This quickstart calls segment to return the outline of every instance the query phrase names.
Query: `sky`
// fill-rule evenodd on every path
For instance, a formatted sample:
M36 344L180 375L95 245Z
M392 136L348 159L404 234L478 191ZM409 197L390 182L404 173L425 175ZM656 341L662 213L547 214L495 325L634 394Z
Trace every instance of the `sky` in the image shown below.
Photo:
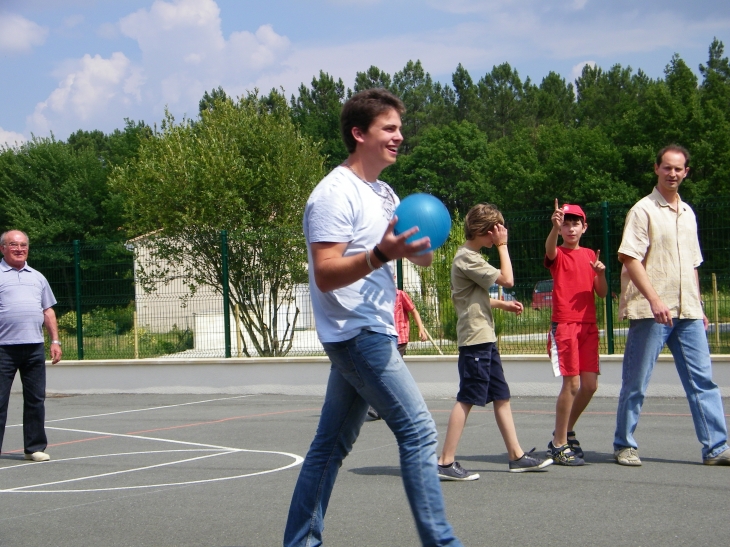
M202 93L221 86L232 97L254 90L283 89L288 98L323 70L352 88L356 74L374 65L391 75L417 59L434 79L447 85L460 62L475 82L504 61L538 84L551 70L573 82L587 62L607 69L616 64L642 70L655 79L661 77L673 54L678 53L699 76L699 64L707 62L709 44L716 37L728 46L724 56L730 55L730 3L726 0L457 0L21 0L0 0L0 144L16 145L36 136L65 139L77 129L110 131L123 127L125 118L159 125L166 107L177 119L196 116Z

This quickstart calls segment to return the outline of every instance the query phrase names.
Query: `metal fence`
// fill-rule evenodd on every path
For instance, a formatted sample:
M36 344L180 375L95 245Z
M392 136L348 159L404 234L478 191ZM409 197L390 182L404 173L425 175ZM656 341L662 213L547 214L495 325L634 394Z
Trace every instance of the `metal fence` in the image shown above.
M221 262L214 285L196 285L185 268L157 263L158 279L142 283L138 274L154 253L154 239L107 243L76 242L72 245L32 246L29 263L47 277L59 303L55 308L66 358L101 359L161 357L217 357L258 355L251 338L257 334L241 327L241 309L233 297L224 293L228 249L233 247L224 232L221 239ZM535 293L536 286L551 277L543 266L544 242L550 230L551 210L504 213L509 233L509 246L516 282L512 289L496 292L500 297L520 300L526 309L521 316L499 312L494 315L502 354L545 353L551 310L544 294ZM409 354L456 353L455 330L456 319L450 299L449 276L452 257L463 240L460 219L455 219L451 238L435 254L431 268L417 268L407 261L397 266L399 286L410 294L432 339L426 342L418 341L413 320ZM713 353L730 353L730 228L726 225L728 203L715 202L695 206L704 258L699 277L710 323L708 338ZM626 213L631 206L604 203L601 207L585 208L589 227L580 245L601 251L601 260L606 264L610 298L596 300L602 353L622 353L629 322L618 320L618 305L620 264L616 258ZM276 306L260 288L266 325L280 344L291 344L290 356L316 355L324 353L316 337L307 283L294 284L290 298ZM485 255L497 268L500 262L494 248Z

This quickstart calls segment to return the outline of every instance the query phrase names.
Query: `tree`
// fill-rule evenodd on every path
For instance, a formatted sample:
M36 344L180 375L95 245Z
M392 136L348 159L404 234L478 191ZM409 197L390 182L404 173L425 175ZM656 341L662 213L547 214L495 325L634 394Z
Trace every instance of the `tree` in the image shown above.
M149 283L164 278L165 262L183 268L193 290L203 283L222 293L222 264L220 248L220 230L228 230L229 236L230 302L240 308L239 317L258 354L266 356L286 355L291 346L299 310L291 310L294 284L305 281L306 248L301 229L302 216L306 199L323 173L323 162L317 145L301 133L292 122L283 97L279 97L277 107L271 108L271 95L264 101L254 93L235 102L215 101L214 108L204 110L195 124L188 120L177 123L168 112L159 133L142 143L138 158L122 168L115 169L111 185L126 197L128 226L133 234L149 234L159 266L143 273ZM244 344L244 353L249 356L254 352Z
M534 116L536 125L555 123L568 127L575 126L575 95L572 83L568 83L556 73L551 71L542 81L539 87L527 86L526 93L528 103L532 103L530 109Z
M399 97L405 105L406 111L403 117L401 131L405 140L401 147L402 153L407 153L417 145L420 132L428 126L434 124L433 118L435 114L439 119L436 123L443 123L444 113L446 107L444 89L440 86L435 86L430 75L425 72L420 61L409 61L401 71L394 73L391 91Z
M459 121L466 120L476 124L479 124L482 109L482 105L480 104L477 89L470 75L463 65L459 64L452 76L452 81L456 98L455 102L456 108L456 119Z
M409 155L400 160L396 189L403 195L418 192L431 193L443 201L450 210L464 213L474 204L494 194L494 189L486 178L487 142L486 135L470 122L464 121L458 123L454 122L444 126L432 126L424 130L419 143Z
M199 114L206 110L212 110L215 106L217 102L228 102L232 100L226 93L220 85L218 88L211 90L211 92L205 91L203 96L199 102Z
M526 125L528 112L526 111L524 85L530 86L529 77L523 86L523 84L516 69L512 69L508 62L494 67L491 72L485 75L477 84L477 90L481 107L481 118L478 123L479 127L487 133L489 140L495 140L507 136L520 127Z
M584 206L596 205L603 201L622 203L635 201L640 194L621 180L623 165L620 151L600 128L583 128L569 129L559 125L547 125L532 129L527 128L517 131L514 135L489 144L486 178L498 192L493 201L505 210L517 211L531 209L541 209L551 205L556 197L561 201L578 203Z
M340 134L340 115L345 95L345 86L341 79L335 81L333 77L321 70L318 79L313 78L310 90L303 83L299 89L299 96L291 99L291 115L293 120L301 129L303 133L322 143L321 148L326 157L326 165L330 170L342 162L348 155Z
M104 203L109 197L105 167L94 149L86 146L77 150L63 142L50 138L34 138L15 149L4 149L0 155L0 217L3 226L25 230L34 244L64 243L79 239L105 239L111 237L118 227L109 222L105 215Z
M366 72L357 72L354 87L354 92L358 92L374 88L378 88L391 89L391 76L375 66L371 66Z

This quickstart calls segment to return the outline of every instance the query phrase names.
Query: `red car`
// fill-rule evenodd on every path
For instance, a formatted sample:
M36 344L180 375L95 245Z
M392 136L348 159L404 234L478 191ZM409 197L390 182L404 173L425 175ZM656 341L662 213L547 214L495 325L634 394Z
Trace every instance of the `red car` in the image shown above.
M532 308L538 310L546 308L552 308L553 279L539 281L535 286L532 296Z

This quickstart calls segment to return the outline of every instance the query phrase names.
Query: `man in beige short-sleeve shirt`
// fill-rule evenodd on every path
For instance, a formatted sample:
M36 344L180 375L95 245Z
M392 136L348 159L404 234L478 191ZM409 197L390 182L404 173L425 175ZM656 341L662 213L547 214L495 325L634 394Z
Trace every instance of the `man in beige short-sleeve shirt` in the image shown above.
M652 193L641 200L630 210L626 218L622 242L618 252L622 267L619 317L630 321L623 361L622 386L619 398L614 446L614 457L620 465L639 466L638 445L634 437L649 379L658 356L665 344L669 347L688 399L698 440L702 445L702 461L708 465L730 465L730 449L727 443L727 427L719 388L712 380L712 368L706 335L707 321L702 309L697 269L702 261L694 212L679 196L678 189L688 172L689 155L686 149L672 144L658 153L654 170L657 176L657 184Z

